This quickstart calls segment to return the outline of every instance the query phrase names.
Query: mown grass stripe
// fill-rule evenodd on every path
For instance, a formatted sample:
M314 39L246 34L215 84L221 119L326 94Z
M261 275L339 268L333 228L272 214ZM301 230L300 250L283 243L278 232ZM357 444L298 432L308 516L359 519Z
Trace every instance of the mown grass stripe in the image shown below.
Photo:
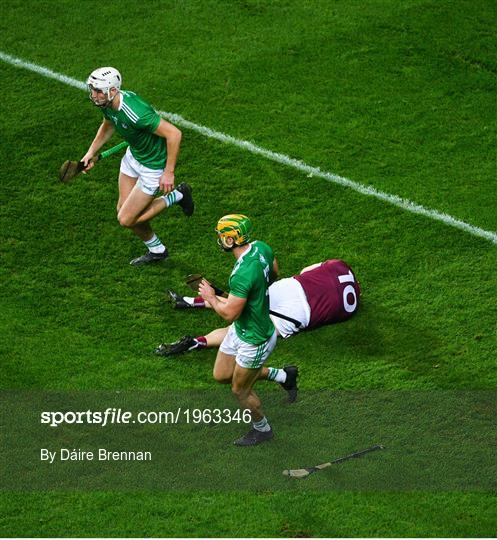
M265 149L250 142L236 138L190 121L177 114L163 111L157 111L162 117L183 128L189 129L205 136L242 149L265 158L293 168L308 175L318 177L355 191L364 195L373 197L398 207L409 212L427 217L489 241L497 245L497 233L483 229L458 219L448 214L431 209L401 197L377 190L373 187L334 174L309 165L304 162L280 153ZM0 59L16 67L23 68L82 90L87 90L86 84L82 82L39 65L18 58L0 51Z

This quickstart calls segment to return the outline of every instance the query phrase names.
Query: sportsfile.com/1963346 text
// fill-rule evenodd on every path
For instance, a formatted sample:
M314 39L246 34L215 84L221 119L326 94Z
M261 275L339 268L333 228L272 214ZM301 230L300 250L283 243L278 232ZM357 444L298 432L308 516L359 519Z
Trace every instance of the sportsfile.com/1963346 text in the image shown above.
M179 407L173 410L163 411L143 411L135 412L109 407L104 410L66 411L43 411L40 415L40 423L53 427L57 427L61 425L84 424L95 424L103 427L111 425L148 424L212 424L251 423L251 415L248 409L238 409L232 410L228 408L201 408Z

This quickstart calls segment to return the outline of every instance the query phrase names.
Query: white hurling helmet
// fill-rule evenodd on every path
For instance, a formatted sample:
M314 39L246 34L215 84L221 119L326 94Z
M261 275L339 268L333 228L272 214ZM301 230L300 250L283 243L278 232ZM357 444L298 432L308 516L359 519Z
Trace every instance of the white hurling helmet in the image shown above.
M114 97L110 98L110 91L113 87L120 91L122 80L120 72L116 69L112 67L103 67L95 70L90 74L87 80L87 83L90 94L90 98L94 104L100 107L107 107ZM107 98L105 102L99 102L92 97L91 90L99 90L103 92Z

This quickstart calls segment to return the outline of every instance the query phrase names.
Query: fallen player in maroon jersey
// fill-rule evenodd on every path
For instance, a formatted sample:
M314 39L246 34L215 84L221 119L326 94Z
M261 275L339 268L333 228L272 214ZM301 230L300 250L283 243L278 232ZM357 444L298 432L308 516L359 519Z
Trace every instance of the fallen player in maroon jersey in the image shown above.
M287 338L304 330L314 329L319 326L346 321L357 311L359 305L360 287L351 268L343 260L333 259L306 267L297 275L275 281L269 288L270 308L270 315L279 337ZM185 336L173 343L165 343L158 346L154 352L161 356L171 356L197 349L219 347L229 328L217 328L204 336ZM169 291L175 309L211 308L201 297L185 297Z

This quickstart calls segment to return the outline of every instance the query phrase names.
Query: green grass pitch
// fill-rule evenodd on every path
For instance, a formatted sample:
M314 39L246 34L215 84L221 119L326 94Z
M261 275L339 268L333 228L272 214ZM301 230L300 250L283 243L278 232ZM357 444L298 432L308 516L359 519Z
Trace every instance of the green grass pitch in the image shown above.
M334 257L346 259L358 274L364 293L362 309L351 322L305 334L279 345L271 358L272 365L298 364L302 371L301 390L491 390L496 388L497 246L489 241L220 142L184 128L176 180L192 183L198 207L188 222L177 208L156 218L153 225L172 253L167 263L148 268L131 268L127 260L142 253L144 247L116 222L118 158L110 158L68 186L55 180L61 162L83 156L100 122L100 114L82 91L1 61L2 114L0 155L1 233L0 385L3 390L206 390L212 387L213 350L169 363L159 361L150 354L155 344L221 325L214 313L176 313L163 302L166 288L180 289L185 274L200 270L226 283L233 260L216 249L213 226L222 214L237 211L252 216L258 236L274 248L284 277L309 264ZM116 2L4 0L0 25L0 51L83 81L96 66L113 65L122 72L125 86L146 98L159 110L180 114L186 119L447 214L485 230L497 232L496 132L497 14L492 0L273 0ZM162 492L72 491L0 492L0 535L5 536L445 536L494 536L497 519L497 498L493 492L421 491L411 492L311 491L300 485L293 490Z

